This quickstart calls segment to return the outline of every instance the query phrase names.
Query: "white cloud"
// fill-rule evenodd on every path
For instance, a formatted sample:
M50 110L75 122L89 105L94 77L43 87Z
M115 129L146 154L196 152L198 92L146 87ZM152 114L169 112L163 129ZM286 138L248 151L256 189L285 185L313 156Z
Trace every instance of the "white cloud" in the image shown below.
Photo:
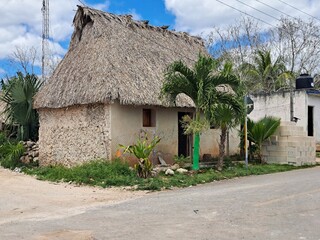
M222 28L225 26L232 24L241 17L241 13L215 0L200 0L196 1L192 0L165 0L166 9L176 16L175 23L175 29L182 31L187 31L193 34L199 34L203 32L208 32L214 26L218 26ZM280 18L282 14L259 2L262 2L290 15L296 17L300 17L304 19L310 18L305 14L279 1L273 0L261 0L257 1L253 0L242 0L240 1L270 15L276 18ZM276 25L278 21L271 17L265 15L235 0L226 1L222 0L220 1L263 20L272 25ZM290 2L290 4L302 11L306 12L309 14L320 18L320 12L317 10L320 9L320 1L312 0L299 0L301 1Z
M108 10L109 6L110 6L110 2L108 0L103 3L95 4L94 4L90 7L97 9L104 11Z
M141 20L142 18L142 16L136 12L136 9L130 9L128 13L126 14L131 14L133 18L133 19L137 20Z
M6 72L4 69L0 68L0 74L5 74Z
M38 0L10 0L8 1L0 1L0 14L2 18L0 22L0 59L7 59L14 51L17 46L25 49L36 48L39 55L41 52L42 20L42 15L41 11L42 5L42 1ZM50 44L49 44L52 55L58 55L62 56L67 51L61 46L60 42L69 39L73 30L72 21L79 2L78 0L55 0L50 2ZM109 1L100 1L103 2L91 6L103 10L107 10L109 6Z

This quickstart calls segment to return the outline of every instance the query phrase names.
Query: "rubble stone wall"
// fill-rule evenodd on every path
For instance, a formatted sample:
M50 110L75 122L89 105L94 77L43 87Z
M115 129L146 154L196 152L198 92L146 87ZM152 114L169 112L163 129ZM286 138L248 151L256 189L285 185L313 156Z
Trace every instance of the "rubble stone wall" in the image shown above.
M96 104L98 105L88 105L76 106L60 109L40 109L39 112L40 121L39 138L39 165L61 164L68 166L80 164L94 159L101 158L111 159L111 155L110 146L111 146L110 121L110 106L108 105Z

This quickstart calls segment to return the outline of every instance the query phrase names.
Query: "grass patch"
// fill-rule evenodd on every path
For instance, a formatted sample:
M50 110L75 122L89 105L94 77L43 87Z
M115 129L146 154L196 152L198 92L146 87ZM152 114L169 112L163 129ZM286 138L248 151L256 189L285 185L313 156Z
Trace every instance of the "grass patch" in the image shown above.
M36 175L39 180L46 180L58 182L58 181L67 182L72 182L78 184L82 184L105 187L114 186L130 186L138 184L140 180L136 175L136 173L130 169L128 164L123 162L120 160L115 160L111 162L101 160L97 160L86 163L82 165L69 168L60 165L54 166L42 167L27 169L29 168L24 169L23 171L28 174L32 175Z
M142 190L153 190L170 189L174 187L187 187L220 180L251 175L257 175L294 170L309 167L309 166L296 167L289 165L280 165L276 164L262 165L250 165L247 170L244 164L238 163L220 172L212 169L206 169L195 172L190 172L187 174L181 174L177 173L173 176L167 176L161 172L157 177L144 179L138 177L135 171L131 169L128 164L123 162L120 160L109 161L97 160L78 166L71 168L60 166L55 166L31 168L25 168L24 172L31 175L36 175L38 179L60 182L72 182L78 184L106 187L115 186L137 186L137 189Z

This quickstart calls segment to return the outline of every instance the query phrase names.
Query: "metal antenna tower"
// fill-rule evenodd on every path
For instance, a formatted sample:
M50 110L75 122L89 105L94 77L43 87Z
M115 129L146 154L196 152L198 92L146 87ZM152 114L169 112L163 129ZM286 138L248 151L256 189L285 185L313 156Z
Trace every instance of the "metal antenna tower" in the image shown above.
M49 50L49 0L43 0L43 4L41 9L42 13L42 76L43 80L46 80L48 73L48 64L49 58L48 60Z

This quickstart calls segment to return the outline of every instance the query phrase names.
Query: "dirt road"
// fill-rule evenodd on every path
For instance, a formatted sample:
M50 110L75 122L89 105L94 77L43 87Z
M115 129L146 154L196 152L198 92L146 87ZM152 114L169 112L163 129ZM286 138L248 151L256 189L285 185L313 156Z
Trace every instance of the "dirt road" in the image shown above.
M6 169L0 168L0 225L12 222L18 222L31 220L39 221L56 219L69 217L75 215L81 214L89 209L104 205L112 204L122 202L131 199L138 198L146 194L140 191L131 191L118 188L112 188L106 189L83 186L79 187L65 183L55 183L37 180L33 177L19 173L15 173Z
M37 181L31 177L0 170L0 186L1 190L0 205L0 240L65 240L154 239L199 239L236 240L240 239L253 240L271 239L276 240L320 240L320 167L293 171L259 176L253 176L211 183L183 189L147 194L140 192L130 192L114 189L97 189L85 187L76 187L65 184L56 185L51 183Z

